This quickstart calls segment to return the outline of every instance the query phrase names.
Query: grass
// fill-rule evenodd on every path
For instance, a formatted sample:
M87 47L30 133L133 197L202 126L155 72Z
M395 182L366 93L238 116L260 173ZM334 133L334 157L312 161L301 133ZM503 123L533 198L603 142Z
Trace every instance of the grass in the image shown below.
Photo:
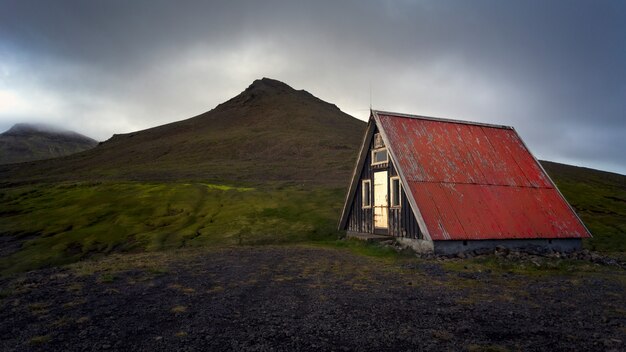
M109 273L105 273L100 276L98 280L101 283L111 283L115 281L115 276Z
M187 311L187 307L179 305L177 305L172 308L171 309L170 311L175 314L182 313L186 312Z
M50 341L51 339L50 335L40 335L42 336L37 336L33 337L29 340L29 344L34 345L41 345L46 343Z
M40 184L0 189L0 223L1 235L10 236L16 241L23 241L22 249L8 256L0 258L0 273L6 274L74 262L86 258L117 252L152 251L185 247L199 247L293 243L337 239L336 218L343 201L343 190L323 188L305 190L295 187L254 188L200 183L156 183L122 182L100 183L83 183Z
M353 239L344 239L340 240L331 240L314 242L312 245L326 247L345 249L357 254L382 259L396 259L403 256L413 257L413 252L408 251L400 253L390 247L381 246L380 244Z
M613 270L613 269L586 261L567 259L545 258L535 258L527 260L502 258L492 255L462 260L447 261L442 264L446 269L458 272L468 271L469 272L486 272L511 273L529 276L562 275L588 273L596 273Z
M29 304L28 307L30 311L33 315L40 315L47 314L50 304L46 302L37 302L35 303Z

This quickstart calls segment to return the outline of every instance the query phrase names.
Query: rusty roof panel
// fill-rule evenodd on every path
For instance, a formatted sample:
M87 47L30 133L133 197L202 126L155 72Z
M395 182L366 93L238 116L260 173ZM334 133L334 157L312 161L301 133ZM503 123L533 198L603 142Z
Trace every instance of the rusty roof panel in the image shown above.
M397 116L386 113L377 113L380 128L386 138L386 142L394 158L395 165L402 173L408 185L408 190L414 199L433 240L490 239L515 238L571 238L590 237L589 233L559 193L517 134L512 128L428 118Z
M515 185L521 186L542 187L552 187L550 182L528 150L526 148L517 134L514 130L506 130L494 128L483 128L483 130L488 137L490 143L497 152L497 155L507 158L512 165L512 169L516 171L523 182Z
M560 197L555 189L545 188L524 188L504 186L461 184L423 182L409 181L409 188L415 198L430 231L430 235L433 240L449 240L518 238L522 239L543 238L573 238L589 237L586 230Z
M405 172L408 179L416 181L491 184L518 186L533 186L532 182L527 178L523 167L529 167L528 172L537 179L537 172L541 170L535 165L533 169L534 160L529 154L527 159L520 156L521 166L514 156L523 148L521 141L514 130L474 125L396 117L388 115L379 115L382 126L391 142L402 167L406 167Z

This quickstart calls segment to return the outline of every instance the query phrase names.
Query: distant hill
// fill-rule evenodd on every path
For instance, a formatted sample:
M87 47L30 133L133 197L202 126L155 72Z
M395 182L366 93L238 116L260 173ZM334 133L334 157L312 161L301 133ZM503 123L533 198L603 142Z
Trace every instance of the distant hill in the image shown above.
M47 159L74 154L94 147L99 143L95 140L75 132L39 124L31 124L21 123L15 125L10 129L0 135L0 164L5 164Z
M245 91L210 111L189 119L133 133L116 135L88 152L62 159L0 167L0 174L8 175L7 179L32 180L84 179L112 179L162 181L177 180L214 180L258 182L283 182L343 186L347 184L366 124L343 112L334 105L323 101L303 90L296 90L279 81L263 78L252 83Z

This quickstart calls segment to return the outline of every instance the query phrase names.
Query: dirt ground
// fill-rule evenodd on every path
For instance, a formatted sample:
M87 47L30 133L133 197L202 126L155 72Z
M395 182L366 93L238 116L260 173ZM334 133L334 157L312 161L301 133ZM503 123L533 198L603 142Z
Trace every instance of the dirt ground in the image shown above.
M102 350L165 351L449 351L626 351L626 274L622 268L598 274L580 273L522 274L496 270L464 270L461 259L453 263L462 269L455 270L441 260L378 258L362 256L343 249L308 247L249 247L162 254L142 254L114 256L94 264L87 263L36 271L0 281L0 349L4 351L98 351Z

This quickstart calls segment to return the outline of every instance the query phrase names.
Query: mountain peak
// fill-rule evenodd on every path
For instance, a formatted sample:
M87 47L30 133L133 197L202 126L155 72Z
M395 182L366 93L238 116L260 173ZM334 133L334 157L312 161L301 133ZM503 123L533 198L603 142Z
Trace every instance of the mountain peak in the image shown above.
M339 110L339 108L333 104L330 104L316 97L304 89L296 90L287 84L275 79L265 77L263 78L254 80L244 91L235 97L215 107L220 110L234 108L245 106L256 106L260 105L275 106L282 106L285 104L291 104L295 102L298 104L321 104L333 110Z
M89 140L95 142L95 140L74 131L68 130L57 126L41 123L17 123L11 127L11 128L0 135L9 136L18 136L39 135L60 136L70 138L75 138Z
M45 124L17 123L7 131L0 134L0 164L4 164L37 160L58 157L67 155L93 148L97 145L97 141L76 132Z
M18 134L28 134L32 133L43 132L62 133L66 131L57 127L43 124L21 123L17 123L4 133L13 135Z
M224 103L217 105L219 109L230 108L240 106L255 106L259 104L277 104L276 99L282 99L289 96L310 95L309 93L303 90L297 91L290 86L278 80L264 77L264 78L254 80L242 93Z
M244 92L245 93L256 95L271 94L282 94L292 92L297 92L292 87L282 82L277 80L264 77L265 78L255 80Z

